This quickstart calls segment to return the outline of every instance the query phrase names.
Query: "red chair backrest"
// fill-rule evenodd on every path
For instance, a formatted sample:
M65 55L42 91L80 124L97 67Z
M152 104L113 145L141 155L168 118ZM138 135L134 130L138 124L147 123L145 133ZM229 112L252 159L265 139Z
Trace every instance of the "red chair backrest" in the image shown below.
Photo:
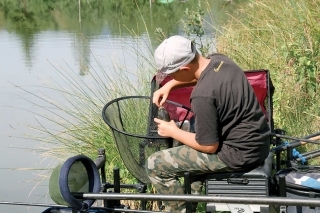
M267 70L251 70L249 71L245 71L245 74L254 91L255 94L259 102L263 112L266 114L266 110L265 103L267 95L268 89L268 82L269 78ZM187 88L182 88L171 91L167 99L181 104L187 107L191 108L189 99L192 91L194 87L185 87ZM171 117L175 117L176 119L177 120L181 121L184 117L185 113L182 113L185 111L177 109L176 111L178 115L171 115ZM169 75L160 83L160 86L162 86L172 79ZM192 116L192 114L191 113L188 117Z

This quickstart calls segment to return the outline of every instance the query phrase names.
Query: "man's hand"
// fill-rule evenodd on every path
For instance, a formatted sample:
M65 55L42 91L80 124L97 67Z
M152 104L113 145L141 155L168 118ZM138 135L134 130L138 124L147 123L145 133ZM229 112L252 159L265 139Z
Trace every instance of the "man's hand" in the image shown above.
M211 145L200 145L195 139L195 133L188 132L178 128L175 123L173 119L169 122L164 121L156 118L154 118L154 120L157 124L158 128L158 134L161 136L166 137L170 137L192 148L205 153L211 154L215 153L218 149L219 145L219 141L211 143L213 144Z
M179 129L173 120L172 120L169 122L164 121L157 118L154 118L154 120L157 124L158 129L158 133L160 136L167 137L172 137L173 133L178 129L179 131Z
M174 79L172 79L164 85L159 89L153 93L153 103L157 105L158 107L162 106L165 101L166 101L169 94L171 90L191 86L195 86L197 82L197 80L195 79L189 82L183 82L177 81Z
M153 93L153 100L152 100L154 104L155 104L159 107L163 105L163 104L166 100L170 92L170 89L172 88L169 88L164 85L164 86L159 89Z

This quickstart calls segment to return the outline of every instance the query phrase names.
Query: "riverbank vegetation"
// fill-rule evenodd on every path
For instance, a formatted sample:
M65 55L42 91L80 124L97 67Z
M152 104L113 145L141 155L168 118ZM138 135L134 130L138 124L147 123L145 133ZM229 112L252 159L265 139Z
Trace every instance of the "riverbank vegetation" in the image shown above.
M281 128L287 131L288 135L301 137L320 131L320 92L320 16L318 12L320 8L320 2L311 0L296 0L274 1L260 0L258 1L250 1L232 14L230 14L228 23L219 29L217 36L217 47L218 51L224 53L232 58L244 69L258 69L262 68L269 69L271 73L271 77L276 88L274 96L274 119L276 128ZM306 149L315 149L314 144L310 147Z

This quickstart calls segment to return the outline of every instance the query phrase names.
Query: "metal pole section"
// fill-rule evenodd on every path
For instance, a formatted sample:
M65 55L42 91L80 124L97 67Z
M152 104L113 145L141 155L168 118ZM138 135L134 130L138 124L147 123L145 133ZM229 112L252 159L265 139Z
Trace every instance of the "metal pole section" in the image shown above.
M105 199L136 200L150 200L171 201L175 201L198 202L204 202L211 203L209 202L222 203L247 204L255 204L276 205L301 206L320 207L320 200L315 198L302 199L271 197L221 197L217 196L181 195L175 195L153 194L140 194L118 193L107 194L103 193L99 194L93 193L85 193L81 195L76 197L78 198L80 197L90 199Z
M288 139L298 141L297 143L294 142L292 142L292 144L295 143L295 147L296 146L302 145L301 142L304 142L316 144L320 144L320 143L317 138L317 140L311 140L307 138L300 138L294 137L283 135L271 133L271 136L275 136L276 137Z
M78 9L79 23L81 23L81 0L78 0L78 8L80 9Z
M0 201L0 206L1 204L6 205L18 205L27 206L42 207L55 207L64 208L67 206L61 205L49 204L33 203L18 202L14 202Z
M185 172L184 174L184 178L185 192L187 194L191 194L191 185L190 174L189 172ZM191 202L187 202L186 205L186 213L192 213L192 204Z
M320 156L320 154L319 150L316 150L316 152L310 153L305 153L301 156L307 160L310 159ZM298 158L296 159L298 162L302 161L302 158Z

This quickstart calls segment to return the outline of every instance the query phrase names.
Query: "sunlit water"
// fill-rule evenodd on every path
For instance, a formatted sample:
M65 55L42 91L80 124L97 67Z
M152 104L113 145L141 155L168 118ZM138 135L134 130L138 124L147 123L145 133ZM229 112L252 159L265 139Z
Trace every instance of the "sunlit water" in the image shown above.
M45 90L36 86L42 86L50 84L50 80L59 82L63 84L55 69L62 70L72 70L79 73L80 78L82 78L90 84L90 78L84 73L101 66L106 70L112 70L112 65L116 60L120 60L120 63L127 63L133 70L136 69L136 58L123 50L123 40L119 38L114 38L104 35L90 39L89 43L82 43L81 36L73 34L61 32L47 32L37 35L34 41L32 52L27 56L22 51L23 48L20 39L4 30L0 34L0 98L1 102L0 115L0 154L1 158L0 165L0 201L35 203L51 204L52 202L48 195L48 179L41 181L44 175L48 175L38 168L50 168L55 164L55 159L45 158L36 152L39 142L21 137L26 133L36 137L38 133L27 127L31 125L40 126L37 122L38 117L31 112L41 113L37 107L32 103L40 102L39 98L32 95L45 93L45 95L59 101L59 97L51 90ZM0 205L0 212L10 211L11 213L20 212L41 212L44 208L35 207L29 208L23 206L7 205ZM140 49L147 49L147 45L140 41ZM121 62L121 58L126 58L125 62ZM125 40L130 43L130 37ZM83 62L84 58L90 62Z

